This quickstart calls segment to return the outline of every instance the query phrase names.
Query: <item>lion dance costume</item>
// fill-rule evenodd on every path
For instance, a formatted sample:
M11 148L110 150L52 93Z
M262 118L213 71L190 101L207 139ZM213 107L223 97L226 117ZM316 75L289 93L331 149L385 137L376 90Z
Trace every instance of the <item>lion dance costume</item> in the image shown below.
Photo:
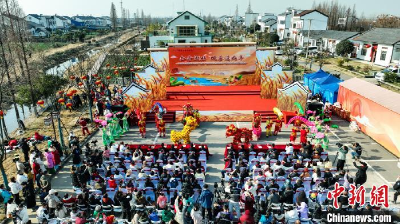
M174 144L178 144L182 139L185 145L190 143L190 134L196 127L196 120L194 117L190 116L185 118L185 125L182 130L183 131L178 131L172 130L171 133L171 140Z
M254 114L252 125L252 129L253 137L254 135L256 140L257 140L261 138L262 129L261 126L261 115L259 114Z
M242 143L242 140L240 139L244 138L245 143L249 143L252 139L252 131L246 128L238 128L234 125L232 124L226 127L226 137L234 136L233 141L232 143L235 144Z

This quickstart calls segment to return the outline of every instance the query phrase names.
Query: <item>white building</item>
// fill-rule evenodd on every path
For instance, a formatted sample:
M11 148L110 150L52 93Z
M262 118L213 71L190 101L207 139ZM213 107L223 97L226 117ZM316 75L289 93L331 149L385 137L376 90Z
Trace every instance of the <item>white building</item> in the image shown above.
M328 20L328 16L317 10L303 10L305 11L300 11L296 14L294 14L291 20L291 25L289 29L290 34L290 38L293 39L296 44L300 44L298 42L299 34L301 31L316 30L327 30ZM301 43L302 46L305 43ZM311 45L314 46L316 45Z
M388 28L375 28L352 39L354 41L357 48L357 58L363 60L372 62L378 65L384 66L388 66L391 64L399 64L400 58L400 29Z
M280 40L282 40L290 38L290 32L289 30L291 26L292 19L294 15L297 11L296 10L292 8L288 8L284 13L278 15L277 18L277 35L278 35Z
M355 37L360 33L356 32L341 31L331 30L310 30L310 39L311 40L307 41L308 37L308 30L304 30L299 32L298 39L298 46L302 47L306 47L306 43L309 42L311 47L312 46L316 46L322 51L327 51L331 53L335 53L336 51L336 45L340 43L341 41L350 39Z
M173 19L167 22L167 29L168 35L149 34L150 48L165 47L169 43L212 43L212 37L209 33L205 31L206 21L188 11L184 11L186 12L179 13L179 15Z

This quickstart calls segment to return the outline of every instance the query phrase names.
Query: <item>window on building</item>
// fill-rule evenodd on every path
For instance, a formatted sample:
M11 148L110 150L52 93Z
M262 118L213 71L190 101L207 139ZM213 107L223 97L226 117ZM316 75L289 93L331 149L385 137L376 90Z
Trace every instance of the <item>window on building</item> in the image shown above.
M184 19L186 20L190 20L190 16L189 15L185 15Z
M296 23L294 23L293 26L293 28L296 28Z
M287 37L290 37L290 33L287 33Z
M180 36L195 36L196 34L196 27L194 26L178 26L177 29L178 27L177 31L178 31L177 35Z
M280 20L279 23L280 24L282 25L286 23L285 22L284 20Z
M362 47L361 51L361 55L364 56L366 56L367 50L366 48Z
M387 52L387 47L386 49L382 48L380 58L381 61L385 61L386 60Z

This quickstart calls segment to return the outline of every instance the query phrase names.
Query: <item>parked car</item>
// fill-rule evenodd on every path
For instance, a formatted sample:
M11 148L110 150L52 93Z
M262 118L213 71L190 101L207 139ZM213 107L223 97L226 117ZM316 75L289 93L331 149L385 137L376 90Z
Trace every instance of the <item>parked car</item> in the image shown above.
M400 78L399 72L399 68L392 67L388 67L390 68L387 68L377 73L376 72L375 79L377 79L379 81L384 81L384 79L385 73L390 72L397 73L399 78Z
M283 55L283 50L276 50L275 53L275 55Z
M299 47L295 47L294 50L295 54L299 55L305 53L305 50L304 49Z

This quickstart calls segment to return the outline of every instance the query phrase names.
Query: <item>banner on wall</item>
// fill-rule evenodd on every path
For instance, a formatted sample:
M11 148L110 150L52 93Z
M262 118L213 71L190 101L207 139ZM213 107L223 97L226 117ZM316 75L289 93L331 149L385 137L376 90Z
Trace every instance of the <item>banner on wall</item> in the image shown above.
M293 112L298 111L298 107L294 103L297 102L303 107L301 108L306 108L307 99L307 95L308 93L307 89L298 82L292 83L294 84L289 85L282 89L278 89L277 96L277 107L282 111L286 111Z
M186 85L199 85L208 86L231 85L245 85L249 84L248 80L245 76L254 76L256 68L256 46L218 46L214 47L210 46L192 46L169 46L169 62L171 75L175 78L175 81L182 82Z
M386 148L389 151L398 157L400 157L400 140L399 136L400 130L400 110L396 110L394 102L399 102L400 98L400 95L389 90L384 89L366 81L355 78L347 80L339 84L338 102L339 102L343 109L350 112L352 120L356 121L362 131ZM375 97L379 95L379 99Z
M274 50L257 50L256 52L256 56L258 65L261 70L266 70L270 68L274 63L274 54L275 54Z
M162 72L166 71L169 67L169 62L168 51L153 51L155 52L150 52L151 62L152 66L153 65L157 72Z

